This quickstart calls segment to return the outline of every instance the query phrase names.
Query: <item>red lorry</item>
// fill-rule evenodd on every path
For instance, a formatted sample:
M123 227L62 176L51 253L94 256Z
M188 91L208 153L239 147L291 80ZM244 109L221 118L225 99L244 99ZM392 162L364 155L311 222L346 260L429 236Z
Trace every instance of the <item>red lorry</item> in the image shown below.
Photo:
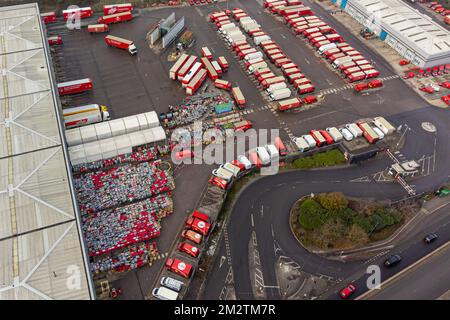
M185 262L175 258L170 258L166 261L165 265L166 269L170 271L178 274L185 278L190 278L190 277L192 273L193 269L191 265Z
M107 24L97 24L93 25L88 25L87 29L89 33L98 33L109 32L109 28Z
M357 124L359 128L363 131L363 134L367 141L371 144L372 144L379 140L379 137L373 129L365 122L358 122Z
M120 49L127 50L131 55L135 55L137 53L137 49L133 42L133 41L125 39L110 35L109 35L105 37L105 43L109 46L115 47Z
M217 79L216 79L214 83L215 87L226 90L231 90L232 85L231 82L225 80Z
M92 90L93 86L92 80L88 78L84 79L83 79L72 81L65 82L57 84L58 90L58 92L60 96L70 94L74 94L83 92L88 90Z
M239 108L241 109L245 107L246 101L244 96L242 93L241 89L239 87L235 87L233 88L232 89L232 94L235 101L238 107Z
M130 13L133 9L132 4L130 3L127 3L123 4L118 4L104 5L103 8L103 14L106 15L110 15L118 13L126 12L130 11Z
M209 217L208 215L196 210L195 209L193 213L192 214L188 219L186 223L186 227L188 227L193 230L200 233L204 236L207 236L211 228L211 224L207 221L209 221Z
M84 7L82 8L70 9L62 11L64 21L66 21L70 18L72 17L79 16L80 18L81 19L90 17L93 15L93 11L91 7Z
M202 84L206 78L207 74L207 70L202 68L194 77L191 81L186 87L186 91L187 95L193 95L198 89Z
M224 72L226 72L228 70L229 66L227 60L224 58L226 57L220 56L217 60L219 64L223 71Z
M62 37L60 36L51 36L53 37L48 37L48 41L49 45L59 45L63 44Z
M278 110L280 111L284 111L296 108L300 106L301 104L301 99L296 97L288 99L285 100L279 101L278 102Z
M105 24L119 23L120 22L131 21L133 18L131 11L126 11L128 12L124 12L110 15L106 15L102 17L99 18L97 22L100 24L104 23Z
M46 12L48 13L43 13L41 14L41 18L44 24L52 23L56 22L56 13L54 12Z

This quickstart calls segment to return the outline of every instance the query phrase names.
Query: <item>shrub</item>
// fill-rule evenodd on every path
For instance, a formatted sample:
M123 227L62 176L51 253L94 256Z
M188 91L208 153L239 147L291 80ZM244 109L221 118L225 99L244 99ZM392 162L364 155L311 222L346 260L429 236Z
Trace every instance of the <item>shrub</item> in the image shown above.
M321 205L326 209L331 210L335 210L344 209L348 207L348 201L344 194L341 192L330 192L332 193L325 194L321 194L321 195L319 199Z
M299 216L298 220L302 227L308 230L314 230L322 226L325 222L327 217L326 212L315 200L311 199L307 199L300 205L299 209Z

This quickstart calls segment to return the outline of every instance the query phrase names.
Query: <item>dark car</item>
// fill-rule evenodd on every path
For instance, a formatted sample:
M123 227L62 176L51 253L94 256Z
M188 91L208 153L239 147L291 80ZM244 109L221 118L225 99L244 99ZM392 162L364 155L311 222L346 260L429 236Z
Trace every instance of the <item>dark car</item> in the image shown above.
M401 259L402 259L400 255L397 254L395 255L390 256L385 260L384 265L386 267L391 267L395 265L401 261Z
M348 286L343 289L339 292L339 296L343 299L346 299L352 295L356 290L356 286L352 284L349 284Z
M434 241L438 238L437 234L433 233L430 234L429 234L424 238L424 242L428 244L433 242Z

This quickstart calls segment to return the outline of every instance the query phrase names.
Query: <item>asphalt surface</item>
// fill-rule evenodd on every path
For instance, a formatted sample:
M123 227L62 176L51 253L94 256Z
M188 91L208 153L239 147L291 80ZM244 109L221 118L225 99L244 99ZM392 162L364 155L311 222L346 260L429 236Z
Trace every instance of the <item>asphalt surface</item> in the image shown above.
M436 253L412 270L407 272L398 279L397 279L378 290L368 299L373 300L434 300L438 298L449 290L450 280L450 269L449 265L450 257L450 249L448 247L441 252Z

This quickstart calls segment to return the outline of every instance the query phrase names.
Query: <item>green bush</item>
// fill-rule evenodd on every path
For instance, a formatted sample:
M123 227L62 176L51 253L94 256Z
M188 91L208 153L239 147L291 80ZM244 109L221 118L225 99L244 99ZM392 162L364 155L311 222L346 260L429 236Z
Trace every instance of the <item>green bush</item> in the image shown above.
M327 219L327 215L325 210L321 207L319 203L312 199L306 199L299 207L300 211L298 221L302 227L308 230L314 230L319 228L325 223Z
M372 228L372 225L370 221L366 218L359 215L355 215L354 217L353 215L353 223L359 226L360 227L367 233L371 232Z
M320 194L320 196L318 200L322 207L328 210L335 210L344 209L348 207L348 201L344 194L341 192L332 192L330 193L324 194Z
M338 149L335 149L328 151L314 154L314 155L301 158L298 159L293 162L293 168L302 168L307 169L311 168L322 167L333 166L345 163L345 158L343 154Z

